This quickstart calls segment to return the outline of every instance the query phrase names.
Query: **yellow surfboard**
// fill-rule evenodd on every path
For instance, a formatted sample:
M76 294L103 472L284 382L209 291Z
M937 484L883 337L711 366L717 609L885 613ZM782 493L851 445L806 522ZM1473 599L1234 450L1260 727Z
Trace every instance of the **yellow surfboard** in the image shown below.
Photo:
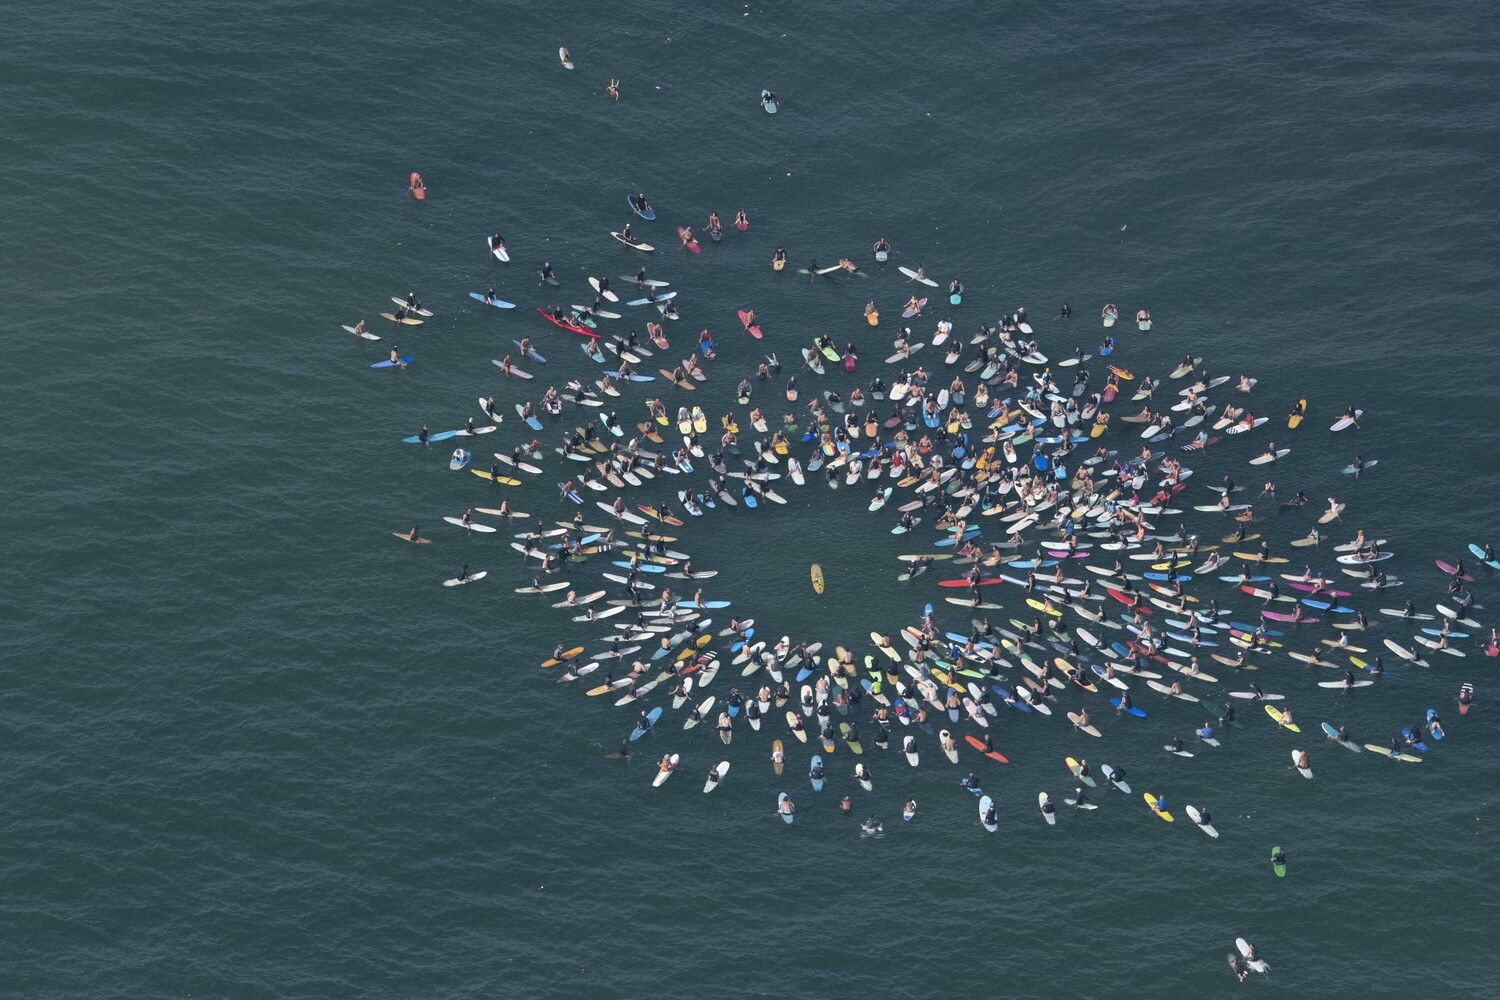
M825 579L821 566L817 564L813 564L810 571L812 587L816 593L820 594L824 593L825 585Z
M1174 817L1170 812L1158 808L1158 799L1150 793L1143 793L1144 799L1153 812L1160 818L1167 822L1174 822Z
M1282 712L1274 706L1269 704L1264 706L1266 712L1278 725L1295 733L1300 733L1301 731L1299 726L1293 723L1287 723L1282 720Z

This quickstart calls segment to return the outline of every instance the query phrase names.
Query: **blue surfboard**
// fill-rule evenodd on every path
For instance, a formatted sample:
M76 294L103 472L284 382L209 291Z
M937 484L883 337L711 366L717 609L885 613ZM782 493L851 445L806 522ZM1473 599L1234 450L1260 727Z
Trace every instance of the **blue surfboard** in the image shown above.
M485 296L479 293L470 292L469 296L474 299L500 309L513 309L517 307L513 303L498 299L486 300Z
M369 366L373 369L379 369L403 366L412 362L413 358L409 355L397 361L387 360L375 363Z
M647 713L647 719L649 723L653 724L662 716L662 707L655 707ZM629 740L633 741L637 740L647 732L648 730L637 725L630 734Z
M1137 707L1133 706L1125 709L1126 713L1143 718L1147 716L1146 712ZM1118 709L1121 705L1121 700L1117 698L1110 698L1110 704Z
M654 221L656 217L655 211L648 207L643 211L636 207L635 196L631 195L627 195L627 202L632 211L641 218L650 221Z
M451 430L449 431L439 432L430 434L428 440L432 443L444 441L456 437L458 430ZM416 444L421 443L419 436L413 435L402 439L404 443L409 443Z

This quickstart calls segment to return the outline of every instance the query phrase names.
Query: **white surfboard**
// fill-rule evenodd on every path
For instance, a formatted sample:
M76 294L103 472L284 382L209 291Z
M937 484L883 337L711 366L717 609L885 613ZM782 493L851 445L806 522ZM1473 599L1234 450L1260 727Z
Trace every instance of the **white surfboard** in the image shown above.
M679 763L680 759L680 755L674 753L669 756L668 760L672 767L672 770L659 770L652 782L653 787L661 787L672 774Z
M467 579L463 579L455 578L444 581L444 587L450 587L458 586L477 581L487 576L487 571L480 571L469 575Z
M717 780L706 780L703 790L705 794L710 792L721 784L723 778L727 773L730 768L730 763L726 760L713 767L712 774L717 775Z
M1184 810L1195 825L1206 834L1213 838L1217 839L1219 835L1218 832L1212 824L1203 824L1201 814L1193 805L1185 805Z
M462 528L479 533L494 533L497 529L494 527L473 522L465 525L461 518L449 516L445 516L443 520L449 523Z
M901 265L898 270L912 280L917 281L930 287L938 287L938 283L935 281L917 273L919 272Z

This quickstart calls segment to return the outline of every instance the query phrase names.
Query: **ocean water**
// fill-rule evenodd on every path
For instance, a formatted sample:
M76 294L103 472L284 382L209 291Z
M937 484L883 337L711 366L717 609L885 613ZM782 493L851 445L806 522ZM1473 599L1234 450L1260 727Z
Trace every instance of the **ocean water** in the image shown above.
M727 746L665 718L628 765L607 759L634 716L534 668L556 643L595 637L516 588L529 580L501 537L465 538L439 521L498 492L400 437L462 423L481 393L511 405L537 386L502 382L488 362L528 335L550 359L538 379L558 384L593 367L531 307L588 300L584 276L650 270L684 292L674 349L713 329L721 357L692 399L716 421L765 350L787 361L820 332L861 345L857 377L798 375L805 394L872 378L909 287L897 263L966 282L958 330L1024 304L1053 357L1097 346L1102 303L1153 310L1152 334L1117 329L1120 365L1161 375L1190 350L1216 372L1259 377L1252 403L1272 424L1190 462L1203 482L1259 480L1245 460L1271 439L1294 450L1275 470L1279 488L1348 502L1342 529L1387 537L1404 588L1360 608L1435 601L1443 581L1430 562L1492 539L1499 458L1488 380L1500 343L1488 318L1497 248L1495 30L1483 6L942 5L541 7L535 5L81 4L13 9L0 137L10 170L0 268L10 293L3 440L11 528L3 600L4 982L14 996L408 997L877 996L1127 997L1224 991L1234 937L1254 940L1274 969L1247 987L1306 997L1493 996L1498 982L1492 801L1500 780L1485 658L1476 646L1342 699L1278 656L1259 682L1289 694L1317 775L1308 783L1284 767L1296 741L1246 709L1222 748L1180 761L1157 748L1198 721L1199 710L1136 692L1150 719L1121 721L1094 704L1106 738L1085 745L1057 721L1002 714L993 734L1013 765L974 767L999 805L1002 832L990 837L929 736L919 769L871 749L876 792L860 792L840 751L821 796L804 784L808 749L791 741L783 778L768 766L775 721ZM868 651L869 630L894 631L939 597L936 572L902 585L894 554L930 550L930 533L895 539L861 487L829 492L815 480L781 508L717 510L677 532L697 565L721 571L705 591L780 634ZM1100 810L1042 825L1036 792L1067 793L1066 753L1126 765L1133 786L1212 808L1221 839L1153 820L1138 798L1099 791ZM1430 706L1444 712L1450 736L1417 767L1347 753L1316 736L1323 717L1381 744ZM397 343L418 360L399 373L368 370L394 342L375 315L411 289L437 314ZM671 246L671 228L746 209L752 225L690 259ZM611 241L631 191L646 190L661 218L634 228L659 248L648 260ZM814 282L766 266L780 244L796 266L853 256L867 276ZM551 488L557 458L509 499L546 521L572 515ZM1277 546L1306 532L1310 517L1269 512L1261 531ZM846 791L887 830L863 840L834 804ZM681 752L684 772L653 791L651 757ZM1325 431L1347 404L1368 411L1357 436ZM1478 685L1481 704L1461 721L1451 700L1463 680ZM438 586L464 562L492 577L469 589ZM501 314L465 297L490 286L522 308ZM386 340L354 344L338 327L363 316ZM565 287L542 296L530 272L550 259ZM740 335L735 309L755 307L767 340ZM1381 463L1357 482L1337 473L1355 452ZM497 228L511 247L508 269L480 250ZM699 778L721 758L734 768L708 798ZM510 420L483 444L508 448L528 437ZM417 549L389 538L416 522L435 542ZM781 789L799 803L790 829L771 814ZM1294 433L1279 419L1302 397L1312 416ZM884 234L898 252L879 269L866 248ZM617 407L632 422L651 393L631 390ZM755 398L775 420L787 407L768 385ZM1216 515L1183 515L1204 537L1221 533ZM1285 881L1265 861L1276 843L1292 860ZM1474 591L1493 607L1496 580L1480 570ZM783 99L775 118L756 105L762 86ZM406 194L409 170L425 175L427 201ZM1254 614L1227 586L1214 586L1220 604ZM964 610L940 604L941 624L962 630ZM861 319L870 298L886 317L875 333ZM806 582L813 561L829 576L821 597Z

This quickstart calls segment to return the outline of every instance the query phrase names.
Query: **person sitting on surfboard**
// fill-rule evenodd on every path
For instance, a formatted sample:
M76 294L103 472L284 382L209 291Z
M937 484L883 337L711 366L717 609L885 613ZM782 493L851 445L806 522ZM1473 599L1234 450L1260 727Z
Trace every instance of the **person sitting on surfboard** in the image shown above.
M875 254L889 254L891 250L891 246L883 235L873 244L872 249Z
M425 192L425 185L419 173L413 172L411 175L409 189L413 192Z
M748 219L746 211L742 209L736 211L734 223L737 229L743 232L748 229Z
M630 224L627 222L623 227L620 235L621 235L622 240L628 243L633 242Z
M778 105L778 101L773 91L766 90L761 101L762 105L766 107Z
M1071 318L1072 312L1070 304L1066 302L1062 304L1059 315L1059 318Z
M722 233L722 225L719 217L716 212L711 212L707 224L707 228L710 233Z
M366 332L365 327L365 321L362 319L357 322L354 328L354 333L357 335L362 335Z

